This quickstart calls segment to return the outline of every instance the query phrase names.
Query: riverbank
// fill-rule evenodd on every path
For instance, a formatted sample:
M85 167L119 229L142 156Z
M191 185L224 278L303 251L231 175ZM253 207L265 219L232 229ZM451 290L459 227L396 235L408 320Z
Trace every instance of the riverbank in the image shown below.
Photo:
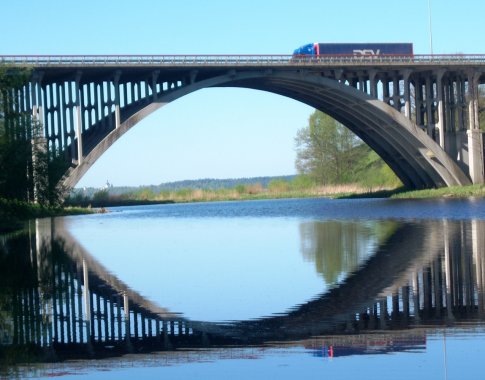
M197 189L186 189L175 191L168 191L157 194L152 194L141 196L137 194L126 194L118 196L107 195L104 199L86 199L81 201L67 203L73 206L101 208L123 206L132 206L156 204L184 203L203 202L258 200L292 198L318 198L323 197L337 199L372 198L410 199L431 198L453 198L476 197L485 197L485 185L474 185L462 187L449 187L445 188L410 191L402 187L396 188L367 188L353 184L344 184L346 185L315 186L299 189L277 188L269 189L258 186L247 186L228 189L209 190Z
M378 194L381 192L393 190L385 188L378 188L370 189L357 184L349 184L325 186L314 186L298 188L293 188L282 182L279 186L273 186L269 188L265 188L259 184L247 185L240 185L233 188L209 189L184 189L173 191L163 191L157 194L147 191L142 190L136 193L128 193L120 195L105 194L102 199L97 198L93 199L72 199L68 200L68 204L85 207L89 205L93 207L108 207L151 204L204 202L221 201L234 201L292 198L315 198L322 197L335 198L355 195L360 196L364 196L367 194Z
M447 187L436 189L431 189L411 191L399 191L391 195L390 198L401 199L412 199L435 198L457 198L480 197L485 197L485 186L477 184L476 185Z
M458 198L481 197L485 197L485 185L478 185L446 187L435 189L413 190L408 190L402 187L400 188L385 190L368 192L368 193L345 195L339 196L336 198L344 198L348 199L357 198L379 198L402 199L422 199L445 198Z
M15 200L8 200L0 198L0 233L10 232L20 229L27 220L36 218L62 216L69 215L77 215L95 212L95 210L93 209L77 207L48 207L37 204L33 204Z

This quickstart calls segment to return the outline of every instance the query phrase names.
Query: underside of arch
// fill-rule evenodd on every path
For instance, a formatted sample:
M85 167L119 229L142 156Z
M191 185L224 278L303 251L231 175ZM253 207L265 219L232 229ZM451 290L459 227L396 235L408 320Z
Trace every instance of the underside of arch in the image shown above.
M294 72L233 72L223 75L219 75L190 84L159 97L155 101L133 110L125 119L118 128L113 130L96 144L84 158L81 164L71 169L65 177L64 185L71 189L103 153L127 131L145 117L170 102L202 88L215 87L239 87L266 91L285 96L303 102L328 114L350 129L374 150L391 168L407 187L417 189L470 184L470 180L450 157L428 135L400 113L390 106L379 100L372 98L363 92L334 80L317 75Z

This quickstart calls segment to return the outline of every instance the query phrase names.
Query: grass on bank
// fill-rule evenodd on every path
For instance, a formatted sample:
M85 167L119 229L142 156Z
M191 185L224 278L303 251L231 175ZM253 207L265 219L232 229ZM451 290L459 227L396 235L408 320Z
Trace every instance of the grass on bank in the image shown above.
M30 219L45 217L49 217L69 215L75 215L84 214L92 212L91 210L85 208L75 207L51 207L14 200L7 200L0 197L0 232L8 232L16 230L22 227L24 222Z
M475 184L476 185L464 186L459 186L447 187L435 189L430 189L411 191L403 191L397 192L391 196L391 198L398 199L412 199L435 198L456 198L479 197L485 197L485 185Z
M436 189L412 190L407 190L406 188L402 187L386 190L373 191L368 193L357 194L353 194L349 196L344 195L344 196L338 198L379 198L402 199L422 199L445 198L457 198L480 197L485 197L485 185L475 184L477 185L445 187Z

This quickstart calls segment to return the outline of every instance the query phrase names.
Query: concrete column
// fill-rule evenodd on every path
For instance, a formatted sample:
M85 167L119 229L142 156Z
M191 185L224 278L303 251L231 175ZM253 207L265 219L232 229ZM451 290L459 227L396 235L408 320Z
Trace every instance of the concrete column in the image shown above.
M142 86L144 82L145 81L141 80L137 83L137 100L140 101L142 100Z
M435 302L435 314L437 317L441 315L442 307L443 309L442 298L442 293L443 289L440 284L441 270L441 264L438 260L434 260L433 266L431 268L433 279L434 296Z
M109 306L110 313L109 311L110 327L110 333L109 335L111 340L114 341L115 341L115 319L114 308L115 302L113 297L111 295L110 299Z
M454 85L454 79L449 75L442 80L443 104L443 119L442 124L440 120L442 126L443 132L445 135L443 140L444 144L443 148L448 155L454 159L456 159L455 128L455 108ZM439 113L440 116L440 110ZM441 115L440 118L441 121Z
M383 101L388 104L389 104L389 99L390 101L389 94L389 81L387 78L383 78L382 80L383 88Z
M114 83L115 97L114 101L115 105L115 129L119 128L121 123L120 112L120 87L119 82L121 74L120 70L116 71L116 72L114 76L113 85Z
M409 297L409 293L410 291L409 286L404 286L400 289L402 289L402 294L403 310L403 314L405 321L407 321L409 317L409 304L410 302Z
M75 142L74 144L74 139L76 134L75 123L75 117L76 109L75 104L73 98L73 93L75 90L75 82L71 81L66 83L67 89L67 95L64 100L64 106L67 111L68 109L68 114L66 115L66 119L68 118L70 122L65 122L66 131L71 139L71 149L72 164L75 164L76 149L77 149ZM70 127L71 130L67 131L67 123Z
M439 144L444 150L446 145L445 139L446 135L445 112L444 108L443 79L445 72L444 70L438 70L436 73L437 100L438 106L438 120L436 126L438 130L439 134Z
M117 340L121 341L123 339L122 330L122 326L121 307L121 298L118 293L116 303L116 310L117 330Z
M86 327L86 335L88 344L92 341L91 320L91 301L89 289L89 276L87 264L84 258L82 262L83 272L83 278L84 288L83 292L84 306L85 311L84 320Z
M377 99L378 95L377 86L377 82L376 78L377 72L376 70L369 70L369 78L370 92L370 96Z
M472 240L473 260L474 262L477 291L478 309L479 315L483 317L485 313L485 291L484 287L485 283L485 235L484 222L479 220L474 219L472 222Z
M155 70L152 74L152 98L155 103L158 97L157 90L157 85L158 79L160 72L160 70Z
M366 82L363 77L362 73L359 73L358 78L358 83L359 89L360 91L365 93L366 91Z
M457 101L458 123L458 130L465 130L467 129L465 125L464 111L466 106L466 103L465 98L466 100L465 91L465 82L462 77L458 77L457 80L456 87L457 85Z
M80 166L83 162L83 141L82 136L83 124L82 109L81 94L80 83L82 72L78 72L76 75L75 82L76 102L75 100L76 123L76 127L75 131L76 131L77 142L78 164Z
M417 321L421 320L420 319L420 310L419 293L419 289L418 274L414 274L412 278L413 297L414 311L414 319Z
M392 97L395 109L400 112L401 110L401 98L399 82L398 74L396 73L393 78L393 92Z
M433 115L433 111L432 107L434 98L433 94L432 85L432 81L430 76L427 76L425 81L426 105L426 122L427 134L434 139L434 130Z
M469 173L473 183L476 184L482 184L484 183L483 142L482 131L474 129L467 131L468 143L469 165Z
M136 342L139 338L139 329L138 331L139 325L139 315L136 310L133 310L133 314L134 332L134 338Z
M124 107L125 107L129 104L128 97L128 82L122 84L122 90L120 91L123 91Z
M451 263L450 244L449 228L448 221L444 219L443 223L444 239L444 254L445 252L444 263L445 269L444 273L444 277L446 296L446 301L447 319L454 319L453 314L452 283Z
M83 304L83 299L82 286L80 280L81 272L79 272L76 278L77 278L76 294L78 322L78 330L79 342L84 342L84 324L82 316Z
M144 81L145 91L144 96L144 100L145 102L149 102L150 97L149 92L150 87L149 82L149 78L146 78L148 79Z
M160 341L161 339L161 324L159 319L157 319L156 318L155 323L156 328L155 326L156 332L155 330L157 341Z
M468 112L469 127L467 131L468 143L469 167L469 173L473 183L475 184L480 183L484 183L484 168L483 145L483 140L482 133L479 128L478 117L478 82L479 76L475 73L468 73L468 97L469 101L468 106L469 111Z
M124 311L125 329L125 337L127 344L130 344L131 338L130 314L129 305L129 301L128 296L125 292L123 295L123 307Z
M66 123L62 121L65 119L64 110L63 92L63 88L62 84L55 84L56 92L56 96L57 104L56 108L57 112L57 120L59 139L59 144L60 152L64 152L64 150L67 146L66 127L65 125Z
M48 99L45 105L46 115L46 124L44 129L45 131L45 137L50 140L54 142L58 137L58 135L55 130L54 125L54 109L55 111L54 104L54 92L56 87L56 83L52 83L48 86L50 90L46 96ZM54 146L53 148L55 148L55 144ZM56 152L51 152L54 153Z
M409 79L411 74L411 70L402 70L401 74L403 78L404 86L404 91L403 95L404 101L404 113L406 117L406 118L411 119L411 105L410 88L410 84Z
M93 105L92 107L93 100L96 101L95 99L92 99L92 94L91 87L92 85L95 89L95 86L93 83L89 83L87 87L87 96L85 108L88 112L87 122L87 126L88 128L92 126L94 124L95 120L93 117L92 113Z
M416 125L422 128L424 128L424 124L422 108L423 104L423 96L424 96L421 82L421 78L416 78L415 81L415 103L416 111L415 109L416 115Z
M136 102L135 93L135 87L136 83L133 81L130 82L130 87L129 91L130 95L131 103L132 104Z

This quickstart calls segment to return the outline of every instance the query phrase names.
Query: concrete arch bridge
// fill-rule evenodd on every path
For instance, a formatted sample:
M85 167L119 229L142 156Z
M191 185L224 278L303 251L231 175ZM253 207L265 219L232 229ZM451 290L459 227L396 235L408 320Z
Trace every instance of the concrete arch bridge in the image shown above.
M100 156L127 131L148 115L168 103L200 89L212 87L238 87L267 91L301 101L330 115L350 129L381 156L407 187L416 189L484 183L483 141L479 123L478 86L485 81L485 56L352 56L295 58L291 56L0 56L0 62L33 69L29 85L9 90L5 113L7 131L13 131L18 120L13 116L17 110L31 112L43 127L42 135L51 157L62 157L70 166L60 182L69 188L74 186Z

